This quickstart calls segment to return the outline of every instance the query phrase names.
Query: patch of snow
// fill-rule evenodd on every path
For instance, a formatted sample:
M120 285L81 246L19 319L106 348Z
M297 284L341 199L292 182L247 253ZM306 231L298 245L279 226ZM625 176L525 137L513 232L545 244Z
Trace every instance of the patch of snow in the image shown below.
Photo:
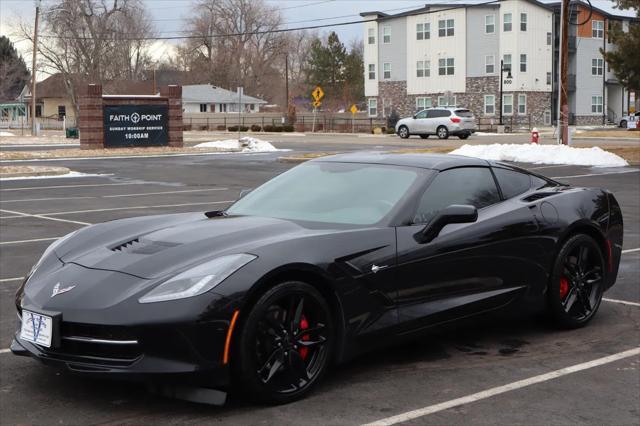
M214 148L238 151L241 152L270 152L279 151L269 142L252 137L246 136L239 139L230 139L218 141L205 142L195 145L196 148Z
M623 167L629 165L626 160L614 154L597 147L587 148L578 148L562 145L516 144L492 144L490 145L465 145L449 153L452 154L480 158L488 160L516 162L539 164L559 164L604 167Z
M15 136L15 134L12 134L14 133L4 131L0 131L0 137L8 137Z
M114 174L90 174L72 171L68 173L60 175L40 176L24 176L14 177L0 178L0 181L21 180L46 179L68 178L87 177L100 177L111 176Z

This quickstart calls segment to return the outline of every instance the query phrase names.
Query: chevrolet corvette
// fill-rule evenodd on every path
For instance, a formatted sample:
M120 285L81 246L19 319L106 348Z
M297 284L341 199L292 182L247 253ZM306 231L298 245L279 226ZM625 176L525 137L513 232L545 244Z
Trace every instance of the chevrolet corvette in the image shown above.
M574 328L588 324L598 311L604 292L616 282L623 239L622 212L613 194L605 189L573 187L504 163L457 156L368 152L318 158L293 168L245 195L225 210L131 218L88 226L55 241L38 260L16 293L18 320L11 351L75 373L104 377L187 384L226 392L233 389L270 403L285 403L301 398L316 386L332 363L344 362L363 352L408 336L418 336L429 327L512 305L546 312L559 327Z

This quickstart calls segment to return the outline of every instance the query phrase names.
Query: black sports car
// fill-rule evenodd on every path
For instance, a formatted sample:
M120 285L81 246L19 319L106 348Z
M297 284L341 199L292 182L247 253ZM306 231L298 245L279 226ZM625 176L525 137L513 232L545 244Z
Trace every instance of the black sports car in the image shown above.
M296 167L260 186L224 211L131 218L85 227L58 240L47 249L15 296L19 322L11 350L78 373L150 380L169 379L225 391L235 384L244 392L272 402L287 402L303 396L317 383L331 362L341 362L361 352L437 324L517 303L532 310L547 309L559 326L576 327L586 324L596 314L604 291L614 284L620 262L623 233L621 209L614 196L604 189L571 187L503 163L447 155L356 153L316 159Z

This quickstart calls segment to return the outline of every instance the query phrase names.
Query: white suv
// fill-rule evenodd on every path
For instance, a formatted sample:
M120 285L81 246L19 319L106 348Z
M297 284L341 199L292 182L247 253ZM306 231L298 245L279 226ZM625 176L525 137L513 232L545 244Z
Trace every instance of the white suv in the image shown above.
M476 123L473 114L469 109L454 107L435 107L420 111L412 117L399 120L396 125L395 129L397 134L402 138L408 138L412 135L420 135L421 138L425 139L432 135L437 135L439 139L446 139L450 136L457 136L461 139L467 139L470 135L476 131Z

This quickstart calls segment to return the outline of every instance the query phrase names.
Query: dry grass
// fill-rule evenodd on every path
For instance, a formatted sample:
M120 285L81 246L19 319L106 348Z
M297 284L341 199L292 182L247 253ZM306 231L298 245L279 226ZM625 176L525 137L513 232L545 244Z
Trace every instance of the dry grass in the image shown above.
M640 131L634 130L630 130L620 129L618 130L594 131L583 131L576 133L575 137L595 137L616 138L633 139L637 139L640 143Z
M607 146L605 150L609 152L613 153L623 158L631 164L636 165L640 165L640 146L634 147L630 147L626 146L622 147L611 147Z
M131 156L164 155L191 153L238 152L241 150L236 150L209 148L196 148L190 147L184 148L162 147L150 147L148 148L124 148L102 149L91 150L75 149L60 149L45 151L4 151L0 152L0 160L25 160L38 159L61 158L98 157Z
M0 166L0 177L36 176L64 175L70 172L69 168L61 167L37 166Z

